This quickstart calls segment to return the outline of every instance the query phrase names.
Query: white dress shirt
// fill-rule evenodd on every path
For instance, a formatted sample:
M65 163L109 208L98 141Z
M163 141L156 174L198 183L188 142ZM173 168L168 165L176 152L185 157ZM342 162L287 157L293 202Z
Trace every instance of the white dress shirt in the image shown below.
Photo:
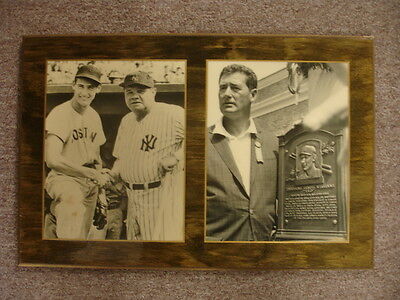
M227 132L222 123L222 118L220 118L215 125L213 132L213 134L218 134L222 135L226 137L231 151L237 167L240 173L246 192L250 195L250 178L251 156L251 135L252 133L256 134L257 132L253 119L250 119L250 124L246 131L245 131L240 135L236 137Z

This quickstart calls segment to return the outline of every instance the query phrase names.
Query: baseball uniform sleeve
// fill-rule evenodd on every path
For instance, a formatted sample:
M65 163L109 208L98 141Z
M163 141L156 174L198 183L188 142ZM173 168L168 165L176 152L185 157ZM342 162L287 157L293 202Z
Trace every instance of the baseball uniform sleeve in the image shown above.
M185 134L184 131L184 110L180 107L179 106L175 113L175 120L176 134L175 138L177 143L183 142Z
M174 117L175 119L175 156L176 156L178 160L182 160L184 156L183 151L183 143L185 136L184 112L184 111L181 107L177 107L175 111Z
M55 107L49 114L46 119L46 131L47 135L51 134L55 135L60 138L63 142L64 143L66 143L70 133L69 122L65 119L65 115L59 108L61 107Z
M121 156L121 152L124 134L124 131L126 118L124 117L121 121L120 126L119 126L117 135L114 146L113 152L113 156L116 158L120 158Z
M101 119L99 115L97 113L97 124L98 128L97 131L99 134L99 145L103 145L106 141L106 138L104 133Z

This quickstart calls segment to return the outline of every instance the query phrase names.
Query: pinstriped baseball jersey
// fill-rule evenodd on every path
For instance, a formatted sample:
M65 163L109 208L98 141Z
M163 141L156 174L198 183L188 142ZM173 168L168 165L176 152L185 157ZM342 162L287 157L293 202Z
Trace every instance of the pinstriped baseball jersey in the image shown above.
M161 103L154 103L149 114L138 122L133 112L127 114L122 120L118 132L113 153L113 156L120 160L120 175L123 180L130 183L147 183L157 181L161 179L161 175L159 171L159 162L162 158L172 154L181 148L184 137L184 112L182 108L178 106Z
M159 169L159 163L161 159L175 153L183 147L184 135L184 112L181 107L162 103L154 103L149 114L138 122L134 113L129 113L122 119L117 136L113 154L119 161L121 179L127 182L140 184L161 181L161 187L143 190L133 190L127 189L128 200L127 223L127 240L133 240L137 239L144 240L160 240L183 239L183 231L180 238L176 238L166 231L175 229L171 226L167 227L159 221L164 218L165 200L175 207L173 200L183 204L183 184L178 184L181 180L172 174L183 171L183 162L180 162L169 176L170 180L166 181ZM139 225L140 235L136 236L135 225ZM183 223L183 208L181 220L175 220L179 224ZM180 187L179 191L174 192Z

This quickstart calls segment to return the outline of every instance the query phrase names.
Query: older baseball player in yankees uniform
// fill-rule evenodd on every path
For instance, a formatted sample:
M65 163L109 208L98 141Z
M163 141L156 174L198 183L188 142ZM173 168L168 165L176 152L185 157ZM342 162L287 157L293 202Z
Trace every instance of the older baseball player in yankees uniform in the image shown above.
M125 102L131 112L124 116L120 124L113 153L116 158L112 171L114 177L119 175L126 187L128 197L127 224L127 240L183 240L183 205L184 201L183 178L184 110L178 106L155 102L156 89L153 78L147 73L140 71L126 75L124 82L119 85L124 88Z
M97 200L99 187L104 185L110 181L110 176L102 172L96 165L101 165L100 152L99 147L106 141L99 115L90 105L101 88L100 78L102 73L95 67L86 65L78 68L72 87L74 92L72 99L57 106L50 112L46 119L45 161L51 170L46 179L45 188L52 199L50 213L45 216L44 238L82 239L86 239L91 225Z

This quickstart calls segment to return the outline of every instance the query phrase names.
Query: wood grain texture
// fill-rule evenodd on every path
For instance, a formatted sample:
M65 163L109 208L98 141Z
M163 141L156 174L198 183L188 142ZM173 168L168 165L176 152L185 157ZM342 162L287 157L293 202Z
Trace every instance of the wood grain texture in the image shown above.
M372 268L373 231L374 159L373 147L374 141L372 40L368 38L284 36L235 36L227 35L215 36L131 35L109 36L80 36L24 37L22 49L21 78L22 90L20 105L19 154L19 255L20 265L52 265L94 267L175 268L207 269L222 268L269 268L274 269L297 268ZM296 60L325 61L350 61L351 91L351 164L350 243L262 243L240 244L234 243L204 244L204 218L205 178L204 174L205 136L205 93L206 59ZM45 59L114 59L187 59L187 111L186 178L186 243L129 242L59 241L41 240L42 222L43 136L45 84Z

